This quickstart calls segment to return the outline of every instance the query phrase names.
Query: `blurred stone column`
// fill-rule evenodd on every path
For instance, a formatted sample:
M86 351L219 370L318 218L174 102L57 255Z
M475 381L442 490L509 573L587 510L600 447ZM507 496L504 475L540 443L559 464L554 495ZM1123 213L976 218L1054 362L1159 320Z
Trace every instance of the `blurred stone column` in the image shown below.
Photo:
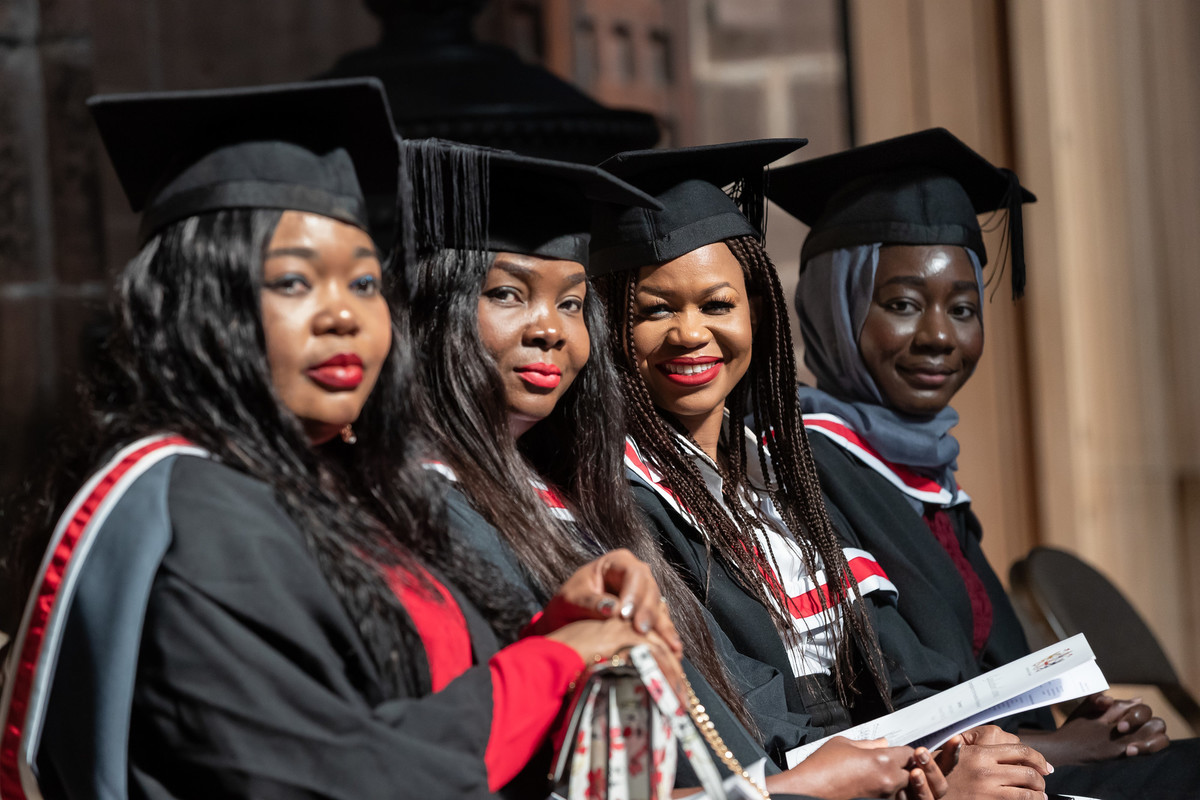
M103 240L95 164L95 138L83 104L93 85L92 45L87 0L7 0L0 8L0 492L7 492L44 461L50 430L71 413L73 376L77 368L81 330L103 293Z
M805 160L849 147L851 123L841 0L689 0L690 64L696 96L696 122L690 143L709 143L768 137L806 137L810 144L787 160ZM768 214L768 249L783 282L802 380L812 381L803 364L798 320L791 302L799 271L799 249L808 228L771 203Z

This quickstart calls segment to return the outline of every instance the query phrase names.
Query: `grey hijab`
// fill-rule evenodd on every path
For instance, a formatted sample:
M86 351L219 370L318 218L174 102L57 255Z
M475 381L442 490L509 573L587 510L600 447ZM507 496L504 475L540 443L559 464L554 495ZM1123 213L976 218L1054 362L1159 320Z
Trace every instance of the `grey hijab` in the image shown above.
M909 467L954 492L959 444L948 431L958 423L958 414L948 406L929 420L907 416L888 408L861 357L857 343L871 303L881 243L825 251L811 258L802 270L794 299L805 347L805 363L817 379L817 388L801 384L798 390L802 413L829 413L843 418L884 460ZM981 297L983 293L982 269L976 254L968 249Z

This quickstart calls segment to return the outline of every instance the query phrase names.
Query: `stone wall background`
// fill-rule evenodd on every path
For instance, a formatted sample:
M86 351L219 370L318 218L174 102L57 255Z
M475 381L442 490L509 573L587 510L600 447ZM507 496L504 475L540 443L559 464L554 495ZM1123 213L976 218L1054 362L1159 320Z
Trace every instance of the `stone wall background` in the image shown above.
M84 333L104 303L111 275L134 253L137 220L128 208L83 103L93 93L215 87L302 79L328 68L338 55L376 40L377 25L361 3L337 0L0 0L0 494L13 490L51 457L53 436L76 412L75 379L84 363Z
M843 3L836 0L691 0L690 62L697 99L695 144L772 137L805 137L810 143L784 162L809 159L844 149L852 144L851 108L844 31ZM800 248L808 228L773 204L769 203L767 248L778 270L788 306L801 379L811 381L811 376L803 365L798 320L791 302L798 276Z
M94 54L87 3L83 1L4 0L0 7L0 392L0 441L3 445L3 484L10 485L39 460L41 449L37 434L59 416L64 386L77 366L79 324L103 292L104 263L99 181L93 153L95 144L81 101L93 91Z
M76 413L75 384L87 361L84 338L105 299L111 275L134 253L136 224L92 127L83 101L93 93L202 88L299 80L326 70L342 54L377 41L378 22L355 0L0 0L0 495L9 493L51 458L53 437ZM696 144L766 136L799 135L812 139L805 155L833 151L848 144L849 125L839 0L494 0L477 19L481 38L507 43L528 60L539 61L608 104L654 111L663 125L665 143ZM802 228L781 212L772 215L772 250L786 282L793 282Z

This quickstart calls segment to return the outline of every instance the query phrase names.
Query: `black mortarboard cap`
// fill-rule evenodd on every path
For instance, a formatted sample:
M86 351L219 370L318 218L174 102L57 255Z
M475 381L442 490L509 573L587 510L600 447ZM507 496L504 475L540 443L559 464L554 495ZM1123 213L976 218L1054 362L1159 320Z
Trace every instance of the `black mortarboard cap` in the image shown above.
M1021 187L1015 173L995 166L946 130L936 127L773 170L767 197L812 228L801 250L801 267L814 255L834 249L877 243L958 245L973 250L984 265L988 260L977 215L1007 209L1014 298L1022 295L1025 279L1021 203L1036 201L1036 196Z
M507 151L437 140L404 142L405 150L418 160L408 160L422 219L416 221L425 250L434 247L513 252L588 263L588 238L593 206L598 203L655 208L660 206L654 198L598 167L523 155Z
M664 150L626 151L606 160L600 166L651 194L662 203L662 210L598 206L592 225L592 270L600 274L661 264L709 244L745 234L762 237L765 218L763 196L767 165L806 145L806 138L777 138ZM722 189L736 183L733 198Z
M380 206L394 213L398 184L399 152L383 85L371 78L230 89L105 95L92 98L87 102L132 209L143 214L140 236L144 241L166 224L203 212L231 208L277 208L318 213L370 230L366 199L375 198ZM379 223L391 226L393 213L377 223L375 232L391 239L391 231L379 231Z

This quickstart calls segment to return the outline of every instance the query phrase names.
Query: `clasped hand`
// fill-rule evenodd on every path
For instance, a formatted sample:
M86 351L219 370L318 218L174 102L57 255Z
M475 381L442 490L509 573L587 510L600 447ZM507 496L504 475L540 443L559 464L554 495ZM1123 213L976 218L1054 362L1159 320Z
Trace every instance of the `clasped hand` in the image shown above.
M1104 692L1086 697L1058 729L1051 731L1021 730L1022 739L1031 743L1057 764L1080 764L1156 752L1166 747L1169 742L1164 721L1154 715L1150 707L1137 698L1126 700L1117 700Z
M581 567L560 588L528 630L532 634L543 635L573 647L588 664L607 659L620 650L640 643L649 646L665 676L680 696L684 696L682 668L680 664L683 646L649 567L626 549L611 551Z

